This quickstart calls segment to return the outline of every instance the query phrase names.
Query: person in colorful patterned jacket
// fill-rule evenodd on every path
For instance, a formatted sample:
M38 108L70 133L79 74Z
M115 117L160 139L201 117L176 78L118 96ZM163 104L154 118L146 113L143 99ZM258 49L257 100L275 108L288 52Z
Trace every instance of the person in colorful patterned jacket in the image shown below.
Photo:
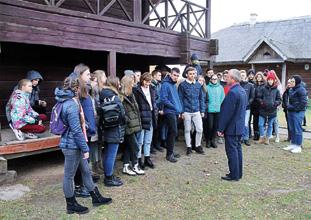
M13 92L6 106L6 114L9 124L15 135L17 139L21 141L25 139L25 138L29 138L33 139L38 138L34 133L43 133L46 129L46 127L42 125L42 121L48 120L46 116L42 114L39 114L33 110L30 104L29 96L32 92L33 87L31 81L27 79L23 79L19 81L17 90L13 91Z

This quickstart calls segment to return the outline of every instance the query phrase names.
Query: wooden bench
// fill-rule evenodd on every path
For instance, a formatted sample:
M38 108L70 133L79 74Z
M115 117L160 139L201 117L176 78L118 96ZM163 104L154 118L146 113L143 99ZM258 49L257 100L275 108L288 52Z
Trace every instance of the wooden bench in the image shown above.
M58 150L58 146L60 141L60 137L50 134L48 130L45 133L37 135L40 137L37 139L27 139L23 141L17 141L15 135L11 129L1 129L0 156L0 185L5 183L9 183L13 182L16 178L16 171L7 171L7 160L26 156L38 154Z

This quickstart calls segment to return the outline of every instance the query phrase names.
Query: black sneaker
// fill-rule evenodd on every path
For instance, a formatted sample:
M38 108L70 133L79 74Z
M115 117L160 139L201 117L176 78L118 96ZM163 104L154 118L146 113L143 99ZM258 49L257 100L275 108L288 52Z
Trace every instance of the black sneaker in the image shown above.
M192 150L191 147L187 147L186 154L187 155L188 155L192 154Z
M195 148L196 153L200 154L204 154L204 152L201 146L199 146Z
M244 140L244 144L248 146L251 146L250 142L248 141L250 140Z
M104 183L104 185L108 187L112 187L117 186L115 187L122 186L123 184L123 182L118 178L112 175L113 176L105 176Z
M174 156L174 154L170 154L172 155L166 156L166 160L170 161L168 162L176 163L178 161Z
M156 151L154 148L151 148L150 153L154 155L156 155L157 152Z
M180 158L180 154L174 152L173 154L175 158Z

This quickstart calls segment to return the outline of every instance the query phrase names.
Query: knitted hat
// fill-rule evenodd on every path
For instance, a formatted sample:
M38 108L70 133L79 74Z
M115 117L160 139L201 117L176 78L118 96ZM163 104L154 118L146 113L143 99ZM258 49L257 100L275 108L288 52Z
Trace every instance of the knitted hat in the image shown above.
M198 55L194 53L195 54L192 54L190 59L193 60L199 60L199 59Z
M271 79L275 81L276 79L275 75L273 74L275 73L269 72L267 74L267 81Z
M295 84L297 85L301 83L302 81L302 80L301 76L297 75L293 75L295 76L291 77L295 79Z

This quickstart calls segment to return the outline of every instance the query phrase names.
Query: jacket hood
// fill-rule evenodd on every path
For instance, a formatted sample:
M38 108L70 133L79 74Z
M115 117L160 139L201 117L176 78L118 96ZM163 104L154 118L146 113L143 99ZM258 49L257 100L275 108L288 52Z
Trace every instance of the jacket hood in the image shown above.
M73 80L74 80L78 78L79 76L77 73L73 72L68 76Z
M30 94L30 93L25 92L21 90L18 89L14 91L13 92L12 96L23 96L27 98L29 98Z
M208 86L213 87L217 87L221 84L218 82L215 84L214 84L210 82L209 82Z
M166 76L163 80L163 84L165 82L167 82L171 84L175 84L178 82L174 82L171 78L170 76Z
M27 72L27 76L26 78L30 80L39 79L41 82L43 79L43 78L39 72L34 70L29 71Z
M193 60L199 60L199 58L197 54L195 53L192 54L190 59Z
M56 101L59 102L63 102L74 97L75 97L75 95L73 91L69 89L65 90L60 88L56 88L54 92Z

